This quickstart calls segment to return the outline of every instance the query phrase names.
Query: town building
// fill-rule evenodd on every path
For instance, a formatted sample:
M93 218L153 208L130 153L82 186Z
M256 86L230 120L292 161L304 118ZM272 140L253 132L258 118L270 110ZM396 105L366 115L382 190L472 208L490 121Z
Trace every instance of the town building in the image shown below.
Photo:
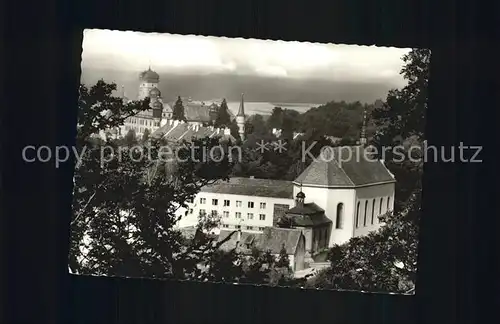
M347 242L352 237L365 235L380 228L382 223L378 217L394 209L395 178L384 165L383 161L373 161L361 154L357 158L340 162L338 158L328 159L319 158L314 161L293 181L287 181L249 178L231 178L228 182L222 181L203 187L190 204L188 210L179 210L179 213L185 215L179 223L179 227L196 225L200 214L212 213L221 217L221 230L239 230L252 233L263 232L265 228L283 226L302 230L306 239L306 249L311 254L322 249Z
M220 218L220 227L214 232L231 230L256 234L265 232L268 228L285 228L298 230L304 235L306 255L310 256L336 244L343 244L353 237L362 236L379 229L383 224L379 217L394 209L395 177L386 167L383 161L375 159L367 154L363 145L334 149L330 147L312 161L310 165L293 181L246 178L232 178L228 181L220 181L202 188L193 201L188 203L188 210L180 209L178 215L184 215L179 222L179 227L196 226L200 215L211 214ZM361 143L365 133L362 130ZM347 150L350 158L345 157Z
M289 259L292 271L299 271L304 269L306 265L305 260L306 253L305 246L305 238L301 230L293 229L277 228L269 227L259 233L249 233L251 232L221 230L218 240L219 242L226 241L221 245L221 249L227 251L234 249L241 254L250 256L254 248L263 251L267 251L277 258L284 247Z
M140 82L137 100L143 100L148 97L150 98L149 110L142 111L133 116L129 117L125 120L124 124L120 129L120 135L123 136L130 130L134 130L137 137L142 137L144 133L148 130L150 134L154 132L166 123L172 116L172 108L167 104L163 102L162 95L158 88L160 80L159 75L149 67L148 70L144 71L139 74L139 80ZM129 102L130 100L126 98L123 90L123 98L125 102Z
M142 137L147 129L150 135L167 124L172 125L172 117L175 101L169 104L165 102L159 89L160 79L159 74L149 67L148 70L144 71L139 74L139 86L137 100L150 99L150 109L139 113L126 119L123 126L116 130L109 132L118 137L122 137L130 130L134 130L137 137ZM210 126L215 121L220 105L220 101L215 101L206 103L202 101L196 101L189 97L182 99L184 109L185 123L200 129L205 126ZM122 97L125 104L132 101L125 96L125 90L122 86ZM233 120L236 118L228 108L228 113ZM244 128L244 115L243 117L243 130Z

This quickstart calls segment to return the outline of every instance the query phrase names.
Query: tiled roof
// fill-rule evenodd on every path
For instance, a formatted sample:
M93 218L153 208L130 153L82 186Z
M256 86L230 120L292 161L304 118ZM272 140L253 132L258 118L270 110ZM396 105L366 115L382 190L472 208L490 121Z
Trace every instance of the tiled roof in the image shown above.
M395 181L393 176L381 161L377 160L368 160L362 150L358 150L354 147L352 150L352 158L348 160L348 155L347 150L341 162L339 162L338 153L335 153L335 157L330 159L326 158L317 157L293 182L304 185L310 185L330 187L353 187L378 183L391 182Z
M225 135L223 129L218 130L213 128L207 127L196 127L187 123L178 123L177 125L169 122L152 133L152 136L157 138L162 137L167 140L172 141L177 141L184 140L189 141L193 138L218 137L222 140L229 140L234 143L237 140L231 135Z
M250 253L253 246L263 251L269 251L273 254L279 254L284 244L284 246L288 255L294 255L296 251L302 236L301 230L297 229L290 229L267 227L263 233L257 233L241 232L240 244L239 251L245 253ZM238 233L233 231L221 230L219 236L219 242L226 238L234 232L229 240L223 244L222 243L221 249L228 250L235 248L238 240ZM245 242L251 242L251 247L250 247L246 246Z
M208 107L200 104L190 103L188 103L184 105L184 114L187 121L208 122L211 120L209 112L210 112Z
M223 181L221 180L212 185L204 186L201 190L202 192L206 192L228 194L254 196L266 197L285 198L289 199L293 197L293 184L291 181L277 180L263 179L241 178L236 177L231 179L228 181Z
M326 217L323 209L318 206L314 203L308 203L301 207L296 206L287 211L285 215L286 219L291 222L291 225L298 226L312 226L324 224L331 223L331 220Z
M322 208L318 206L314 203L306 203L302 206L296 206L287 211L287 213L296 214L307 215L321 213L325 211Z

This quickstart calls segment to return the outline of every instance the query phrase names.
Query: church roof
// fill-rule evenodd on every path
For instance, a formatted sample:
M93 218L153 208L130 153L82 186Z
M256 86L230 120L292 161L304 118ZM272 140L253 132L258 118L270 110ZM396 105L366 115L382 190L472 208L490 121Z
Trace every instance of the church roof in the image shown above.
M206 192L226 194L241 195L263 197L269 197L289 199L293 199L293 183L290 181L280 180L262 179L246 178L234 177L226 181L221 180L211 185L204 186L201 190L202 192Z
M296 206L290 209L285 213L285 217L295 226L313 226L328 223L332 221L326 217L323 209L318 206L314 203L308 203L303 206Z
M287 211L287 213L294 214L309 215L321 213L324 213L324 210L320 207L315 204L316 203L306 203L302 206L297 206L293 207Z
M300 240L303 235L301 230L297 229L289 229L268 227L264 229L263 233L257 233L241 232L240 251L244 253L250 253L252 249L245 246L245 242L263 251L269 251L273 254L279 254L283 246L284 246L288 255L294 255L299 247ZM231 235L231 237L228 241L221 245L221 249L226 250L230 250L236 247L236 244L238 240L238 233L231 234L236 231L225 230L221 230L219 236L219 242Z
M325 187L352 187L389 182L396 182L393 176L381 161L377 160L368 160L360 147L354 147L352 150L352 159L347 159L348 155L347 151L345 156L340 163L337 152L332 159L317 157L294 181L294 183L306 185Z

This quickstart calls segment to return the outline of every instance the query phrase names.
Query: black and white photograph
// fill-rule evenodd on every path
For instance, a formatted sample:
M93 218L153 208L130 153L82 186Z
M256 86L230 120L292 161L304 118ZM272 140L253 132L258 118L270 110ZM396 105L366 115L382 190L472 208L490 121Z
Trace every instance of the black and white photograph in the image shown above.
M76 145L73 149L75 165L70 248L68 271L76 275L164 279L316 289L413 294L416 284L419 224L421 213L423 162L450 154L426 145L424 132L427 107L430 49L349 45L87 29L83 36Z

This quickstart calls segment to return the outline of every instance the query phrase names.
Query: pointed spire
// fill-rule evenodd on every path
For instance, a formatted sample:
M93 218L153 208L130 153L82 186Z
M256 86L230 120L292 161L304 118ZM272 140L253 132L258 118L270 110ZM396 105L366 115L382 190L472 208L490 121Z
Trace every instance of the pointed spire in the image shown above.
M361 131L360 136L360 141L359 141L361 145L365 145L367 141L366 138L366 126L367 116L367 112L366 107L363 112L363 119Z
M242 92L241 97L241 99L239 109L237 116L245 116L244 109L244 95Z

